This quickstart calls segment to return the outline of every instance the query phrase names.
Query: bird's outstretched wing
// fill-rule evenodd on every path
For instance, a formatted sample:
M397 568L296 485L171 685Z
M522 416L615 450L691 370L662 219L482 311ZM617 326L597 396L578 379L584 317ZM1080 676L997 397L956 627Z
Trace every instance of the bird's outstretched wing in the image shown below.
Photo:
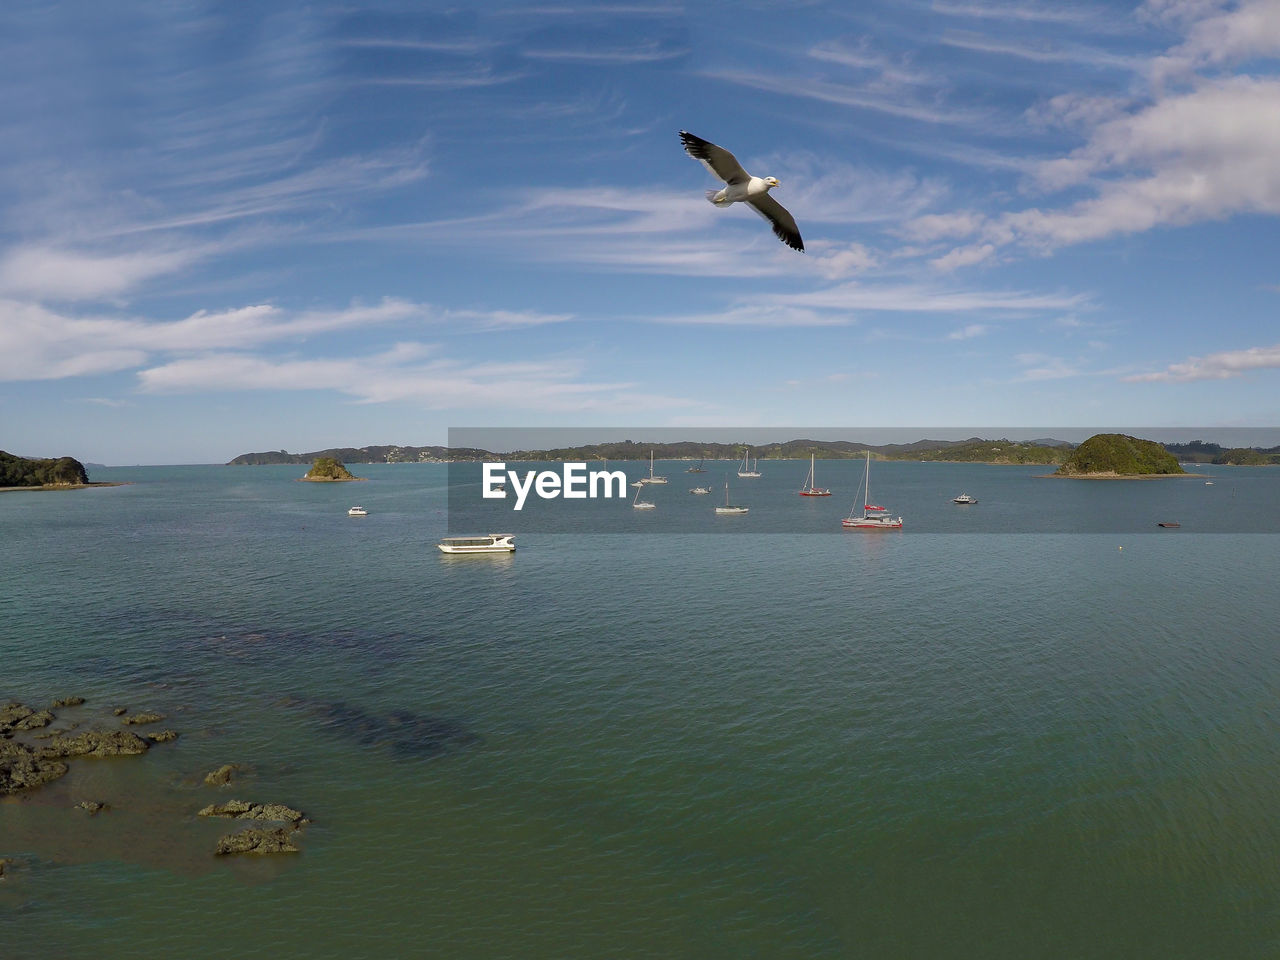
M732 153L717 145L682 130L679 135L686 151L690 156L702 162L712 174L730 185L747 182L750 178Z
M803 252L804 248L803 242L794 218L786 209L768 194L766 193L748 198L747 202L752 208L769 221L776 237L792 249Z

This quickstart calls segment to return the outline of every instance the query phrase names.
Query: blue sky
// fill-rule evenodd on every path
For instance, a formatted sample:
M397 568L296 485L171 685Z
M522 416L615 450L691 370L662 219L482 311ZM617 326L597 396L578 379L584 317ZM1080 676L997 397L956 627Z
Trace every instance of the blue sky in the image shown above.
M109 463L220 462L247 450L445 442L449 426L657 426L1274 425L1280 422L1280 0L1149 0L1142 4L978 1L747 3L395 4L5 3L0 19L0 448ZM716 210L702 197L712 178L680 149L680 128L730 148L751 172L781 179L774 196L796 216L808 251L791 252L744 206Z

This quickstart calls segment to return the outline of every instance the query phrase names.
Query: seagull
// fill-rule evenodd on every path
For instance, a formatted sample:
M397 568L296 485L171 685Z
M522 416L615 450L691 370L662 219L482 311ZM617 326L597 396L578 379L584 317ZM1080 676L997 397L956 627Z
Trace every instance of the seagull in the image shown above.
M804 252L804 245L793 216L780 204L769 195L769 190L779 185L780 181L773 177L758 178L747 173L732 153L717 145L682 130L679 134L685 150L691 157L702 162L707 169L727 185L721 190L706 190L707 199L717 206L727 206L743 200L770 223L776 237L794 250Z

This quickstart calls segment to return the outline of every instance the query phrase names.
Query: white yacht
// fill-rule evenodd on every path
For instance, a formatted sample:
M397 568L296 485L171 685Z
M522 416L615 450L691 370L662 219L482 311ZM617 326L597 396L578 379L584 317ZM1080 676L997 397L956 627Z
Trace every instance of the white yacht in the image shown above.
M964 493L952 499L955 504L973 504L978 502L978 500L966 493Z
M637 482L642 485L649 484L664 484L668 483L668 478L661 476L655 476L654 472L653 451L651 450L650 472L648 477L643 477Z
M368 516L368 511L361 506L357 505L351 507L348 511L348 516Z
M725 505L715 507L715 513L718 515L736 515L747 514L749 507L738 505L731 505L729 502L729 485L726 478L725 487Z
M758 457L752 466L749 450L744 455L744 459L740 469L736 473L741 478L757 478L763 476L758 470Z
M514 534L496 533L482 536L460 537L446 537L441 539L438 548L441 552L448 554L503 553L515 552Z
M701 495L711 494L711 489L703 486L698 486L689 490L689 494Z
M633 509L638 510L651 510L657 508L655 503L648 501L640 500L641 489L637 489L635 497L632 504Z

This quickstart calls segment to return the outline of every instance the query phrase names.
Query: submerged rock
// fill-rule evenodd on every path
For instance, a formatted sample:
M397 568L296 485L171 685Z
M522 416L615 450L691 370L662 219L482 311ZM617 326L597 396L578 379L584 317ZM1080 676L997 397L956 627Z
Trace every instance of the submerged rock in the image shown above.
M127 713L128 709L127 707L122 706L113 709L113 715L117 716L121 716Z
M158 722L165 719L165 715L152 711L145 711L129 716L122 716L121 723L128 725L137 725Z
M299 852L299 848L291 842L291 832L283 828L249 829L225 836L218 841L216 855L286 853Z
M12 730L23 731L34 730L48 726L55 718L53 714L47 710L32 712L12 724Z
M384 715L375 714L342 702L311 704L311 712L331 726L366 746L388 746L397 755L425 759L439 756L452 750L478 742L479 738L462 722L452 718L418 714L403 710L396 710Z
M211 804L198 811L197 815L204 817L222 817L286 822L301 825L309 822L301 811L295 810L282 804L261 804L238 800L232 800L222 804Z
M0 744L0 795L11 794L47 783L67 774L68 766L54 759L45 757L32 748L20 743L6 742Z
M55 708L64 707L78 706L85 703L85 698L77 696L71 696L54 700L51 706Z
M154 732L146 732L145 737L155 743L160 743L169 742L178 738L178 732L171 729Z
M110 809L109 805L100 801L86 800L82 800L75 805L77 809L81 809L87 812L91 816Z
M87 730L73 736L60 736L52 738L40 748L39 755L42 759L52 759L85 755L100 756L136 755L146 752L148 745L146 741L131 732L119 730L108 731L96 730Z
M221 786L230 784L235 774L239 773L240 767L236 764L226 764L209 773L204 778L204 784L212 786Z

